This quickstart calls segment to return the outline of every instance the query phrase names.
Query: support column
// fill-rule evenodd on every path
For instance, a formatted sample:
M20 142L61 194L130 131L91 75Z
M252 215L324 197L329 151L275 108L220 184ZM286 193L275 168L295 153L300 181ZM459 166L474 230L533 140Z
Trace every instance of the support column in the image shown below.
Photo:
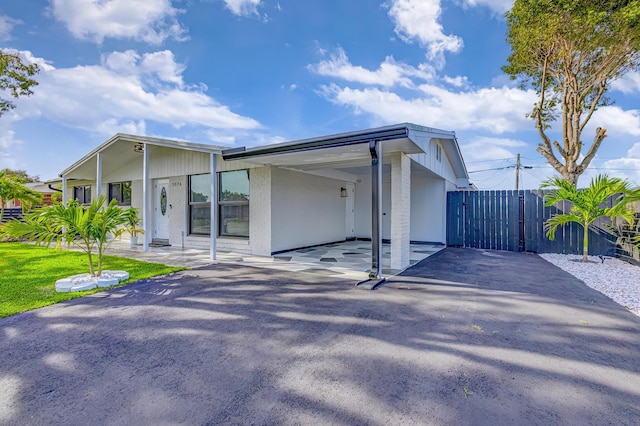
M62 203L65 207L67 204L67 180L66 176L62 176Z
M263 167L255 168L250 169L249 232L249 240L251 253L255 255L270 256L272 252L272 232L278 232L279 228L274 231L274 225L272 221L272 181L273 177L271 167L267 166Z
M216 252L217 226L218 222L217 211L218 200L217 181L217 167L216 156L214 153L210 153L210 172L211 176L210 187L211 194L210 207L210 260L215 261L217 253Z
M147 252L149 249L149 236L151 232L150 219L151 221L150 208L150 196L149 192L151 188L149 177L149 146L146 144L143 145L143 201L142 218L144 234L143 235L143 251Z
M369 277L371 279L382 280L382 150L379 141L371 141L369 147L371 158L372 190L372 268Z
M96 195L95 199L96 199L100 198L102 191L102 154L103 153L99 152L96 155L96 163L97 161L96 168Z
M391 269L401 270L407 268L410 264L410 217L411 207L410 203L411 179L411 160L405 153L397 153L392 157L391 166L391 228L390 232L391 240Z

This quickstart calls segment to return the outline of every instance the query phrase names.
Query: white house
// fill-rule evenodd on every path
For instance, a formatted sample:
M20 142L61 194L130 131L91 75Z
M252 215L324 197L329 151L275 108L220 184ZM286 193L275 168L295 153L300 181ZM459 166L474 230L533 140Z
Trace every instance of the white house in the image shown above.
M61 173L64 200L76 198L83 203L102 194L117 199L121 205L139 207L142 212L144 235L143 250L153 242L161 242L176 246L209 248L213 260L217 249L261 255L269 255L282 251L357 238L373 240L373 269L379 266L380 241L391 240L391 269L403 269L409 265L409 242L444 242L446 237L446 191L469 188L469 179L454 132L405 123L397 125L249 148L233 148L121 134L116 135L86 155Z

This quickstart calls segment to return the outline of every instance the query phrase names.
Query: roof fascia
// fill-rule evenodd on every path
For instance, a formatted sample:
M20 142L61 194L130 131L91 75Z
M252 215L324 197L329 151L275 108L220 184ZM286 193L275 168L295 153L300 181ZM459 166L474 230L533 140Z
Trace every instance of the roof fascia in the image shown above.
M90 159L98 153L103 151L110 146L119 141L126 141L170 148L212 153L217 154L221 154L224 148L219 146L200 144L190 142L164 139L118 133L91 151L59 174L60 178L68 174Z
M369 130L365 131L338 134L277 144L249 148L243 147L226 150L222 152L224 161L263 156L316 150L344 146L367 143L373 140L381 141L395 139L404 138L408 136L407 127L403 125Z

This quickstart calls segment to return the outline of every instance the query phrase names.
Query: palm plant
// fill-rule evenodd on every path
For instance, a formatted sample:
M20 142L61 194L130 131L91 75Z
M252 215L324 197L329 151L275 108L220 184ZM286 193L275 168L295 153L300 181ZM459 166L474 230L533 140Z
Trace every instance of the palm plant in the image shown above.
M9 237L22 239L49 246L53 241L58 248L62 243L77 247L86 253L88 257L89 268L91 276L102 276L102 258L105 251L114 239L126 232L130 233L139 230L129 227L130 215L126 210L118 206L114 198L105 208L106 196L101 196L91 202L89 206L80 205L76 200L70 201L67 205L57 204L39 209L22 217L24 221L13 220L6 222L0 229L0 237ZM97 267L94 267L94 251L97 258ZM114 238L110 240L107 238L110 234Z
M619 217L631 224L634 218L634 212L627 207L628 200L624 197L632 193L630 183L625 180L605 175L600 175L592 179L589 188L578 189L571 183L558 177L551 178L542 183L541 188L556 188L545 195L545 206L552 206L561 201L568 201L573 204L569 213L555 214L545 222L546 237L555 240L555 233L558 228L571 222L575 222L583 226L583 261L588 261L588 229L590 224L600 217L608 217L612 219ZM615 197L612 207L602 206L610 197Z
M25 208L29 208L34 204L39 204L42 200L42 195L36 191L29 188L24 185L21 180L3 171L0 171L0 220L4 214L4 210L8 201L16 199L21 201L23 205L23 211Z

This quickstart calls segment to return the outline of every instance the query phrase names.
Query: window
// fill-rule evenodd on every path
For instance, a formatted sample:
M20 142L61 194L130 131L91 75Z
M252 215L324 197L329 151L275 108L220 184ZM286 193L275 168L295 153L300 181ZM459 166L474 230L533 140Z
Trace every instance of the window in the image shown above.
M199 175L193 175L189 177L189 228L191 234L210 235L210 231L211 217L210 213L211 205L211 174L201 174Z
M218 199L219 233L222 236L249 237L249 170L238 170L240 171L221 172L219 175L219 195Z
M84 185L82 186L74 186L73 191L74 189L74 197L78 202L80 204L89 204L91 201L91 185Z
M436 160L440 162L442 161L442 149L440 145L441 144L436 144Z
M240 171L222 172L218 174L218 224L220 236L249 237L249 170L240 170ZM211 217L211 174L202 174L200 175L193 175L189 177L189 224L190 234L210 235Z
M109 183L109 200L116 199L119 206L131 206L131 182Z

